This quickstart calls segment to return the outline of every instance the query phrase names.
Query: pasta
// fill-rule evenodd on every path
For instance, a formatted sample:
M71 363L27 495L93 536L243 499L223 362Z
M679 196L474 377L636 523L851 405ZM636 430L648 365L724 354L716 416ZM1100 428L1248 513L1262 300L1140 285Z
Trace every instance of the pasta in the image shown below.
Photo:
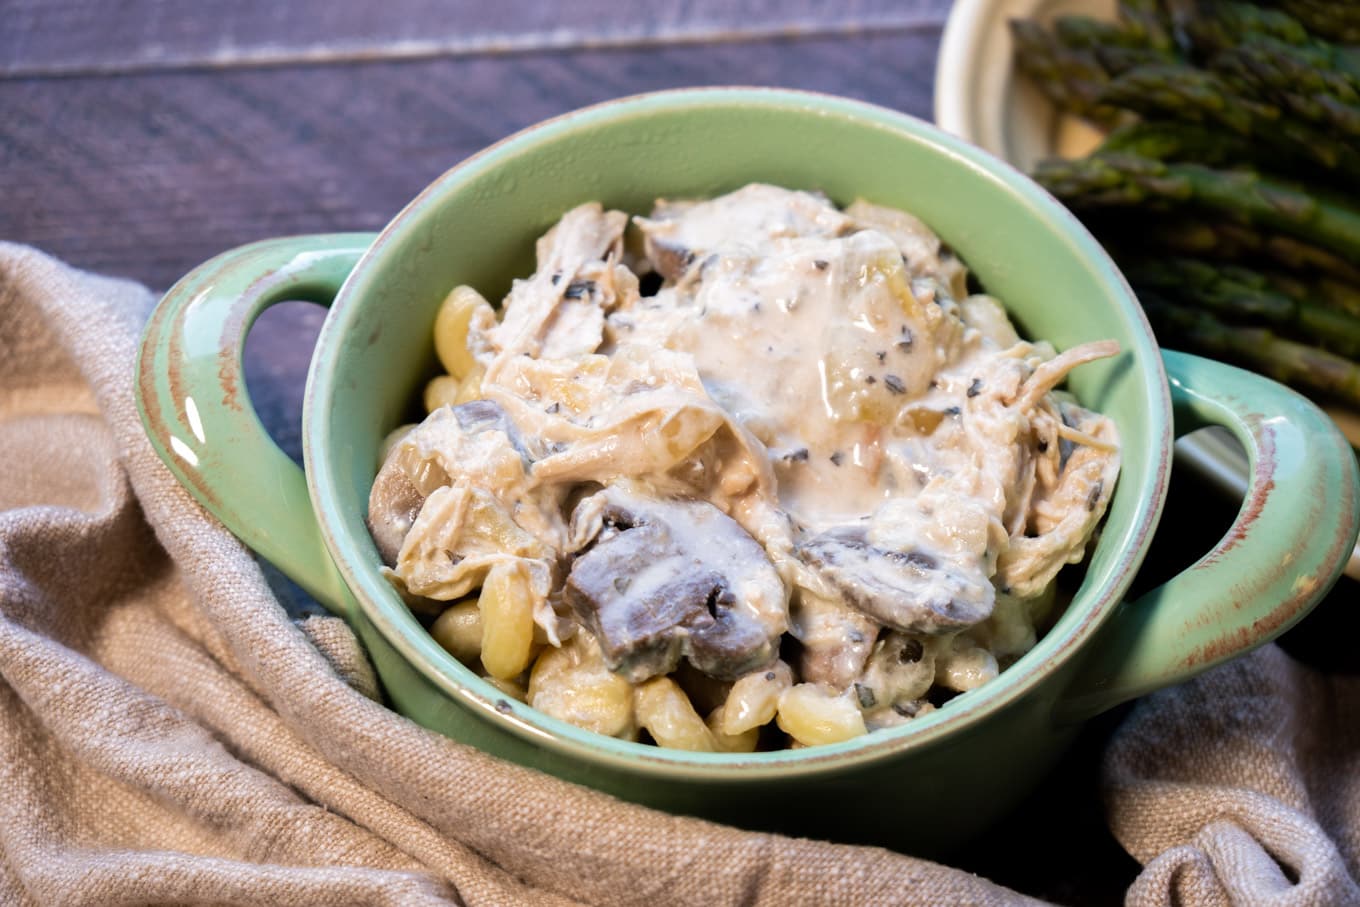
M636 687L634 695L637 723L648 731L658 744L668 748L709 752L718 750L718 744L713 733L696 711L684 691L669 677L656 677Z
M530 664L533 647L533 613L527 577L521 564L514 561L504 561L490 567L478 601L482 627L481 662L493 677L509 681L519 676Z
M533 707L555 718L604 735L634 739L637 731L634 710L633 686L605 667L597 644L585 634L578 634L562 646L545 648L534 664L530 674L527 701Z
M721 733L731 736L740 735L765 725L773 720L778 709L780 696L792 685L792 671L784 661L778 661L769 670L753 672L737 680L733 685L721 709L720 716L717 720L717 728Z
M834 693L817 684L806 683L795 685L780 695L776 720L779 727L799 743L808 746L841 742L866 733L864 718L850 692Z
M759 743L760 725L754 725L739 732L731 733L727 730L727 723L725 717L727 706L723 705L713 710L706 720L706 724L712 735L717 750L723 752L743 753L756 751Z
M430 413L445 406L453 406L465 401L460 398L460 393L462 389L462 382L453 376L445 374L437 376L429 381L426 386L423 397L423 401L426 412Z
M498 314L474 287L457 286L441 302L432 331L442 370L423 387L428 418L384 439L368 522L387 574L416 613L436 613L429 630L440 645L506 695L591 732L683 750L724 753L831 744L919 719L949 699L983 686L1035 645L1053 609L1057 572L1080 559L1113 494L1120 465L1114 423L1055 388L1072 369L1118 352L1111 341L1062 350L1020 338L997 299L968 291L965 268L928 228L909 214L858 200L842 210L818 195L753 185L710 201L659 202L650 217L632 218L591 203L571 210L537 243L538 270L513 285Z
M459 380L466 378L478 366L468 346L467 341L470 322L479 310L491 311L489 304L475 289L461 284L452 290L439 307L433 331L436 354L449 376Z

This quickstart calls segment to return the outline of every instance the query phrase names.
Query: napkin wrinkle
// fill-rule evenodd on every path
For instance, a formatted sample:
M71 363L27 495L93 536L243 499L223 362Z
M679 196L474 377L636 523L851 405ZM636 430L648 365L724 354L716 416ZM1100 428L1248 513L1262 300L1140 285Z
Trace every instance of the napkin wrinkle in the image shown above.
M155 299L136 283L78 272L30 248L0 245L0 904L542 904L546 905L1037 904L978 876L885 850L750 832L650 810L507 763L423 729L382 706L379 683L357 637L338 617L289 615L249 552L180 486L146 440L133 396L139 336ZM1127 895L1131 907L1180 904L1354 904L1360 813L1356 683L1313 674L1269 647L1136 707L1106 753L1104 784L1112 830L1146 867Z
M1147 867L1127 896L1130 907L1209 903L1292 905L1360 905L1360 848L1357 843L1360 809L1360 677L1328 677L1299 664L1275 646L1267 646L1179 686L1153 694L1138 704L1110 742L1103 766L1104 793L1111 830L1127 851Z
M376 676L356 636L343 619L331 616L311 615L295 622L302 632L324 657L341 680L365 697L379 702L381 697Z

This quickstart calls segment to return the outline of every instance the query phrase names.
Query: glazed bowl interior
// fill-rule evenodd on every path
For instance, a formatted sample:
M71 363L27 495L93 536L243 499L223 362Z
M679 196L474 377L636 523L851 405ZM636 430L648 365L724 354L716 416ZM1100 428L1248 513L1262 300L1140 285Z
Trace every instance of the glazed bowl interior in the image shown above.
M1036 648L992 682L903 727L815 750L820 756L870 757L943 733L1022 694L1056 658L1066 658L1122 595L1144 553L1164 496L1164 473L1170 450L1169 405L1161 360L1140 310L1114 266L1074 219L1019 172L920 121L861 103L814 95L755 89L718 89L647 95L580 111L519 134L452 169L409 205L380 236L342 290L323 329L309 380L304 425L308 476L328 547L368 617L391 643L454 699L482 709L500 695L436 645L378 572L379 557L363 523L379 445L386 432L411 417L423 383L434 371L431 326L440 300L457 284L471 284L495 302L515 278L532 273L534 241L571 207L592 200L633 213L647 213L657 197L706 197L758 181L823 192L840 205L861 198L915 213L957 250L988 292L1001 298L1024 335L1052 341L1060 350L1091 339L1115 338L1124 350L1114 359L1081 367L1068 384L1084 403L1114 417L1123 441L1123 471L1099 542L1072 604ZM733 755L668 751L589 734L514 703L505 718L514 728L549 745L603 760L646 758L651 765L764 765L772 771L807 758L809 750Z

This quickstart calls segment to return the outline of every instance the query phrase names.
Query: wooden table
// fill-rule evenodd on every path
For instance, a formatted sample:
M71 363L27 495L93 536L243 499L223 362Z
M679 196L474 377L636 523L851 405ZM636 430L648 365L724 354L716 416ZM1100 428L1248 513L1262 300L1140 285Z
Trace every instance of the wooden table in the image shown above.
M388 0L380 4L349 0L245 0L226 6L155 0L100 3L75 0L0 0L0 238L33 244L78 266L124 276L163 289L204 259L240 243L281 234L378 229L415 193L458 160L520 128L576 107L627 94L688 85L746 84L794 87L856 97L929 119L935 56L949 0L848 0L828 5L799 0L646 0L629 4ZM1138 868L1106 831L1097 795L1098 756L1117 715L1096 721L1064 764L1015 816L953 862L1027 892L1069 904L1115 904ZM301 383L322 310L301 303L270 311L252 334L248 351L251 393L276 439L297 458ZM1188 563L1221 533L1236 506L1197 507L1173 542L1160 543L1141 579L1145 584Z

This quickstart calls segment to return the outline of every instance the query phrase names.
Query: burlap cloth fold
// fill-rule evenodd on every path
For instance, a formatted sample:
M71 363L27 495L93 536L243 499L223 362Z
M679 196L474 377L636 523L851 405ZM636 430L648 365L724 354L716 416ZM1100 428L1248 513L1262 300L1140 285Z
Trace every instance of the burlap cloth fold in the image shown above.
M1010 904L1029 900L968 873L884 851L757 834L653 812L495 760L416 726L374 702L375 682L352 635L334 618L289 619L248 552L181 489L145 441L133 400L133 365L140 328L154 300L144 287L76 272L30 249L0 244L0 898L3 904L693 904ZM1118 839L1146 868L1127 898L1131 904L1360 904L1360 680L1320 677L1269 648L1142 704L1114 737L1105 771L1110 823Z

